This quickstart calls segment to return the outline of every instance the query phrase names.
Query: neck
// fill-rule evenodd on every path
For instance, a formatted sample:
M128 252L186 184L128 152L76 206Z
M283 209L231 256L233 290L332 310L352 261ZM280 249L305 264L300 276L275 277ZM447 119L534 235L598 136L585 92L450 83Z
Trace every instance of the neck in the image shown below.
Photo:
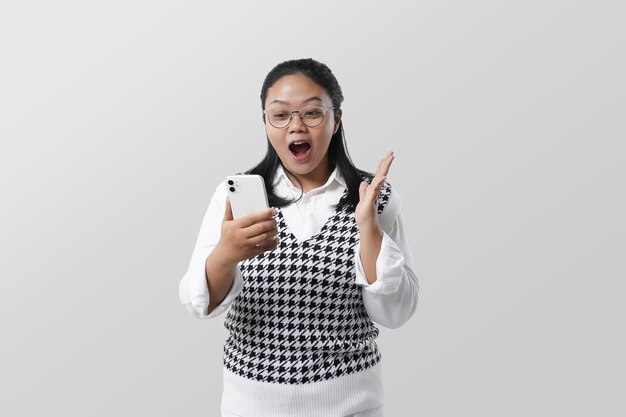
M285 172L294 185L297 186L297 179L301 182L305 193L313 189L320 187L326 183L331 173L330 167L328 162L328 158L326 158L312 171L305 174L293 174Z

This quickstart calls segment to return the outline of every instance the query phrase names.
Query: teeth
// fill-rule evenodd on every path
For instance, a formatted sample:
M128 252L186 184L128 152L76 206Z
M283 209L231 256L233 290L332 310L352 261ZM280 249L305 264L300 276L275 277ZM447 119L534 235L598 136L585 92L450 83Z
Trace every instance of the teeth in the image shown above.
M297 145L307 143L304 141L297 141L292 143Z

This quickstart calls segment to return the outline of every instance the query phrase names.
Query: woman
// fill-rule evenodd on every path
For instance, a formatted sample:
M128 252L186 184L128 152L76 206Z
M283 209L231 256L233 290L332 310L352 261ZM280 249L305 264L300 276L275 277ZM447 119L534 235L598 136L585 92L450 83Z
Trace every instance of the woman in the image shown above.
M380 332L373 322L395 329L412 317L417 303L418 285L400 212L400 197L385 180L394 157L391 151L380 161L375 175L357 169L350 160L344 142L341 105L343 97L339 84L327 66L312 59L284 61L269 72L262 87L261 101L268 142L265 158L247 174L260 174L264 179L271 208L234 221L224 182L217 187L204 218L189 268L180 283L180 298L191 314L199 318L215 317L230 307L224 323L230 333L224 347L222 416L383 416L384 395L382 382L381 355L375 340Z

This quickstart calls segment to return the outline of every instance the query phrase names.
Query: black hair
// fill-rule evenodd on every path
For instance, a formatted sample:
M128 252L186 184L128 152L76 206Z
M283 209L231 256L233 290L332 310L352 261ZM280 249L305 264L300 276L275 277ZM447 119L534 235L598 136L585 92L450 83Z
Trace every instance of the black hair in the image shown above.
M265 103L268 89L284 76L298 74L304 75L325 89L329 95L333 104L335 117L337 117L344 98L339 83L328 66L313 59L312 58L285 61L275 66L267 75L263 84L260 97L262 109L265 110ZM373 178L372 174L358 169L353 163L347 151L343 126L343 121L340 121L337 131L333 134L328 150L329 164L331 171L336 167L346 181L347 193L336 206L353 211L359 201L359 185L365 179L369 182ZM258 165L246 172L248 174L257 174L263 176L270 206L275 207L283 207L297 201L281 198L274 193L272 181L281 160L267 137L267 148L266 155ZM302 191L302 184L296 176L292 174L299 184ZM292 173L282 166L287 173Z

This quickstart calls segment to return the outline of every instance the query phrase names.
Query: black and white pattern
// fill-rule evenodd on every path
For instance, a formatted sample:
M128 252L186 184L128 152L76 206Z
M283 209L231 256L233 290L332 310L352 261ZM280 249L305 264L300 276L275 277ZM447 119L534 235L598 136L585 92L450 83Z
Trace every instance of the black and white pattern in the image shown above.
M233 302L224 323L230 334L224 346L224 367L239 375L256 381L300 384L325 380L367 369L380 361L381 355L375 341L380 331L370 319L363 305L360 286L354 283L354 250L359 238L354 213L343 209L336 209L327 221L320 232L300 243L290 231L280 210L277 216L280 243L277 249L242 262L240 266L244 281L243 289ZM391 193L391 186L386 182L380 190L377 212L382 213Z

